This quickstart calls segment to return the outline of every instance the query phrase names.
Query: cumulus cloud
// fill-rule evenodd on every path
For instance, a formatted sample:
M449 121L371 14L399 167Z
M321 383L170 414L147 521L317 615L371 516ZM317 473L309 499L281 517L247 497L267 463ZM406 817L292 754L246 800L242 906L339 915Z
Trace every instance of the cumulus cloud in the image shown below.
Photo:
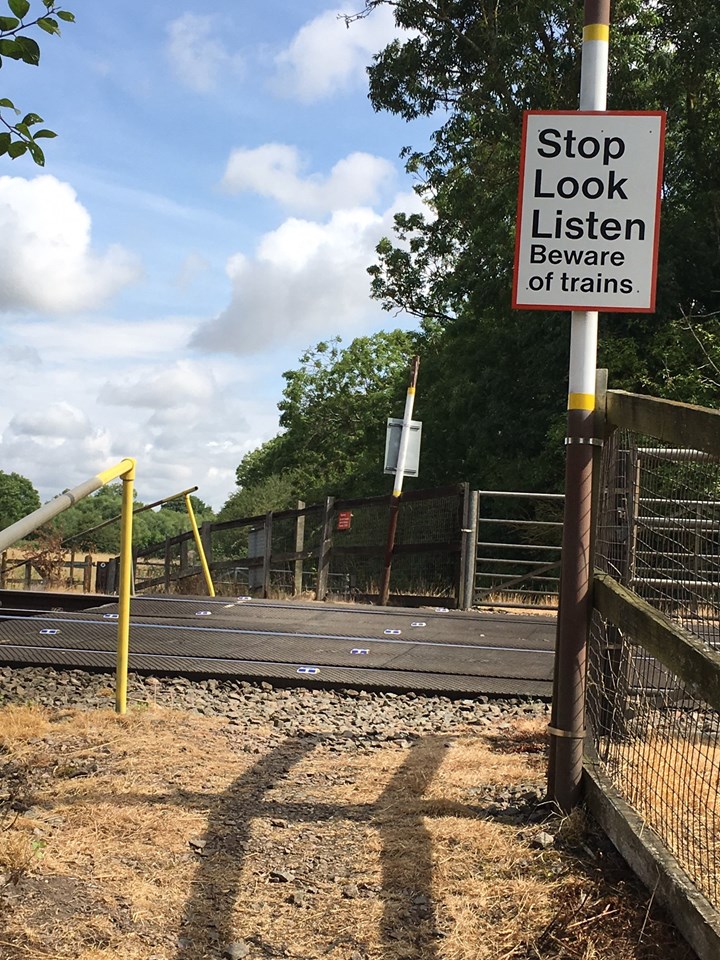
M242 70L242 60L240 56L229 51L218 36L216 19L211 16L185 13L170 23L167 28L168 39L166 52L177 78L190 89L199 93L210 93L217 88L223 75L229 72L237 74Z
M326 11L302 27L287 47L277 55L275 61L278 72L277 89L286 96L307 103L327 98L354 87L361 87L367 83L366 69L373 56L401 33L395 25L392 8L381 6L369 16L346 26L342 15L355 12L352 8L339 8Z
M91 218L71 187L52 176L44 175L31 180L6 176L0 177L0 311L29 310L57 313L95 308L140 275L138 262L128 252L117 246L110 247L103 255L91 250Z
M24 351L29 361L33 356L67 366L77 365L79 358L78 344L82 344L82 361L87 364L94 363L103 365L108 361L151 358L181 352L197 323L197 318L178 316L155 319L144 317L134 320L118 320L103 316L71 317L63 321L60 336L56 322L38 320L31 324L10 322L3 325L3 332L17 342L16 349Z
M352 332L376 322L381 313L379 306L370 300L367 268L375 259L374 249L380 238L390 233L393 212L398 209L413 211L420 204L415 194L396 198L396 204L382 216L366 207L337 211L324 223L290 217L278 229L263 236L253 259L238 253L228 261L227 271L232 283L232 298L227 308L216 317L200 326L190 341L198 349L239 354L252 354L272 347L273 343L307 343L310 338L335 333Z
M26 412L14 415L9 424L9 429L15 436L25 436L38 440L49 439L54 440L68 438L74 439L87 437L91 432L87 417L81 410L66 402L58 402L50 405L44 410L36 413Z
M170 367L145 370L139 375L127 375L107 382L101 393L102 402L111 405L145 408L156 410L189 404L205 404L214 397L216 386L211 372L190 361L180 360Z
M253 149L238 148L231 153L222 182L224 188L232 192L250 191L274 199L287 208L310 213L319 213L377 202L381 190L395 178L395 168L386 159L363 152L355 152L338 161L326 177L319 174L302 175L306 165L296 147L279 143L269 143Z

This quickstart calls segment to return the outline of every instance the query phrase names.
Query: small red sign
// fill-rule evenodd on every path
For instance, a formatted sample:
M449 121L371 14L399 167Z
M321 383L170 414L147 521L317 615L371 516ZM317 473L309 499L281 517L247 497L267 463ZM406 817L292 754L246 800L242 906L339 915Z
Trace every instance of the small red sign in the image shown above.
M339 511L337 518L337 525L336 529L339 531L347 531L351 529L352 514L351 511Z

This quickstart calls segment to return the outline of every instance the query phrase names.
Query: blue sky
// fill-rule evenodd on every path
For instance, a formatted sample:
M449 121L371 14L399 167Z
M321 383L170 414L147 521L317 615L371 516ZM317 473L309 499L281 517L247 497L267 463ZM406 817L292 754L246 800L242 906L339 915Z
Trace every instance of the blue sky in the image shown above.
M41 35L42 58L39 68L3 61L0 95L40 115L59 138L45 141L46 165L43 171L26 158L0 158L0 372L5 386L0 399L0 470L24 473L46 500L127 455L138 459L138 495L147 502L197 483L200 497L219 508L234 488L234 469L244 454L275 433L283 376L306 347L335 334L344 339L395 326L413 326L411 319L386 315L369 298L367 273L377 239L390 233L393 212L419 208L397 154L404 144L420 145L429 128L373 112L367 98L366 64L396 33L390 12L383 8L348 29L338 15L358 9L360 0L343 7L314 0L221 0L196 6L129 0L117 6L79 0L66 4L78 19L58 38Z

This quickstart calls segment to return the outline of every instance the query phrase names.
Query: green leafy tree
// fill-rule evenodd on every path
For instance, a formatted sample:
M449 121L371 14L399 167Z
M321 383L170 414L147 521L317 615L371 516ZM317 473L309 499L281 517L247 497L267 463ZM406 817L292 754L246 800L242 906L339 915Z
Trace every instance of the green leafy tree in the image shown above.
M197 520L209 520L214 518L214 512L212 508L198 497L191 494L190 501ZM161 511L169 511L187 516L187 512L185 502L185 497L180 497L162 504Z
M9 15L0 15L0 68L5 60L19 61L31 66L37 66L40 61L40 46L31 34L44 32L50 35L60 35L60 21L74 22L74 15L60 6L55 0L42 0L42 4L36 4L31 8L30 0L7 0ZM45 161L44 153L38 141L56 137L55 132L40 126L44 119L31 111L20 118L22 112L10 98L0 97L0 155L6 154L14 159L28 152L37 165L43 166Z
M41 503L38 493L29 479L17 473L6 473L0 470L0 529L3 529L20 520L40 507Z
M407 332L396 330L358 338L342 349L340 338L321 342L301 356L299 367L283 374L286 384L279 407L283 432L246 456L237 468L237 482L242 488L252 489L274 477L284 478L292 497L313 501L330 493L340 496L364 495L383 492L386 485L382 470L387 417L402 412L397 400L404 395L410 361L415 350L415 336Z
M484 0L366 0L363 17L384 4L393 7L397 23L410 32L381 51L368 69L372 105L411 120L421 116L438 118L439 124L428 149L404 151L407 169L417 177L417 190L426 203L427 214L397 215L394 236L380 242L377 263L370 268L373 295L390 311L405 310L419 318L423 336L424 460L432 480L467 478L482 486L553 487L560 483L562 459L561 436L567 373L568 314L511 311L510 298L522 111L526 109L576 109L578 100L583 6L573 0L517 0L511 4ZM720 8L706 0L680 5L668 0L618 0L613 5L609 99L610 109L667 109L668 121L657 315L614 314L601 320L600 364L610 367L612 385L693 399L713 395L712 377L687 377L688 360L704 353L692 334L700 329L706 347L718 334L720 251L720 79L717 54L720 35ZM694 314L690 330L682 319Z

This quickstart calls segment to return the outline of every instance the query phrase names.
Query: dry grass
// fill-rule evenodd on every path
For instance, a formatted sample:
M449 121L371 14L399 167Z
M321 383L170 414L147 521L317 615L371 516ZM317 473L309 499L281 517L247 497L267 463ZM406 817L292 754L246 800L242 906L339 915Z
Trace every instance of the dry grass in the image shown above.
M282 741L268 729L244 727L151 706L119 718L109 712L53 711L11 707L0 710L0 762L28 771L34 797L2 835L7 842L0 869L14 856L26 871L0 890L0 956L5 960L155 960L220 958L225 944L244 939L253 958L285 957L297 960L536 960L555 957L570 960L688 960L692 956L669 926L653 913L644 924L649 899L580 818L550 824L562 837L551 850L535 849L531 842L541 825L516 817L490 814L477 800L484 789L542 782L545 763L540 721L523 723L483 738L471 730L363 751L320 729Z
M720 896L720 883L716 866L720 859L720 795L717 788L720 775L720 746L714 741L704 741L691 731L687 736L650 734L613 745L613 779L622 793L643 818L663 839L685 870L711 902L718 903Z

